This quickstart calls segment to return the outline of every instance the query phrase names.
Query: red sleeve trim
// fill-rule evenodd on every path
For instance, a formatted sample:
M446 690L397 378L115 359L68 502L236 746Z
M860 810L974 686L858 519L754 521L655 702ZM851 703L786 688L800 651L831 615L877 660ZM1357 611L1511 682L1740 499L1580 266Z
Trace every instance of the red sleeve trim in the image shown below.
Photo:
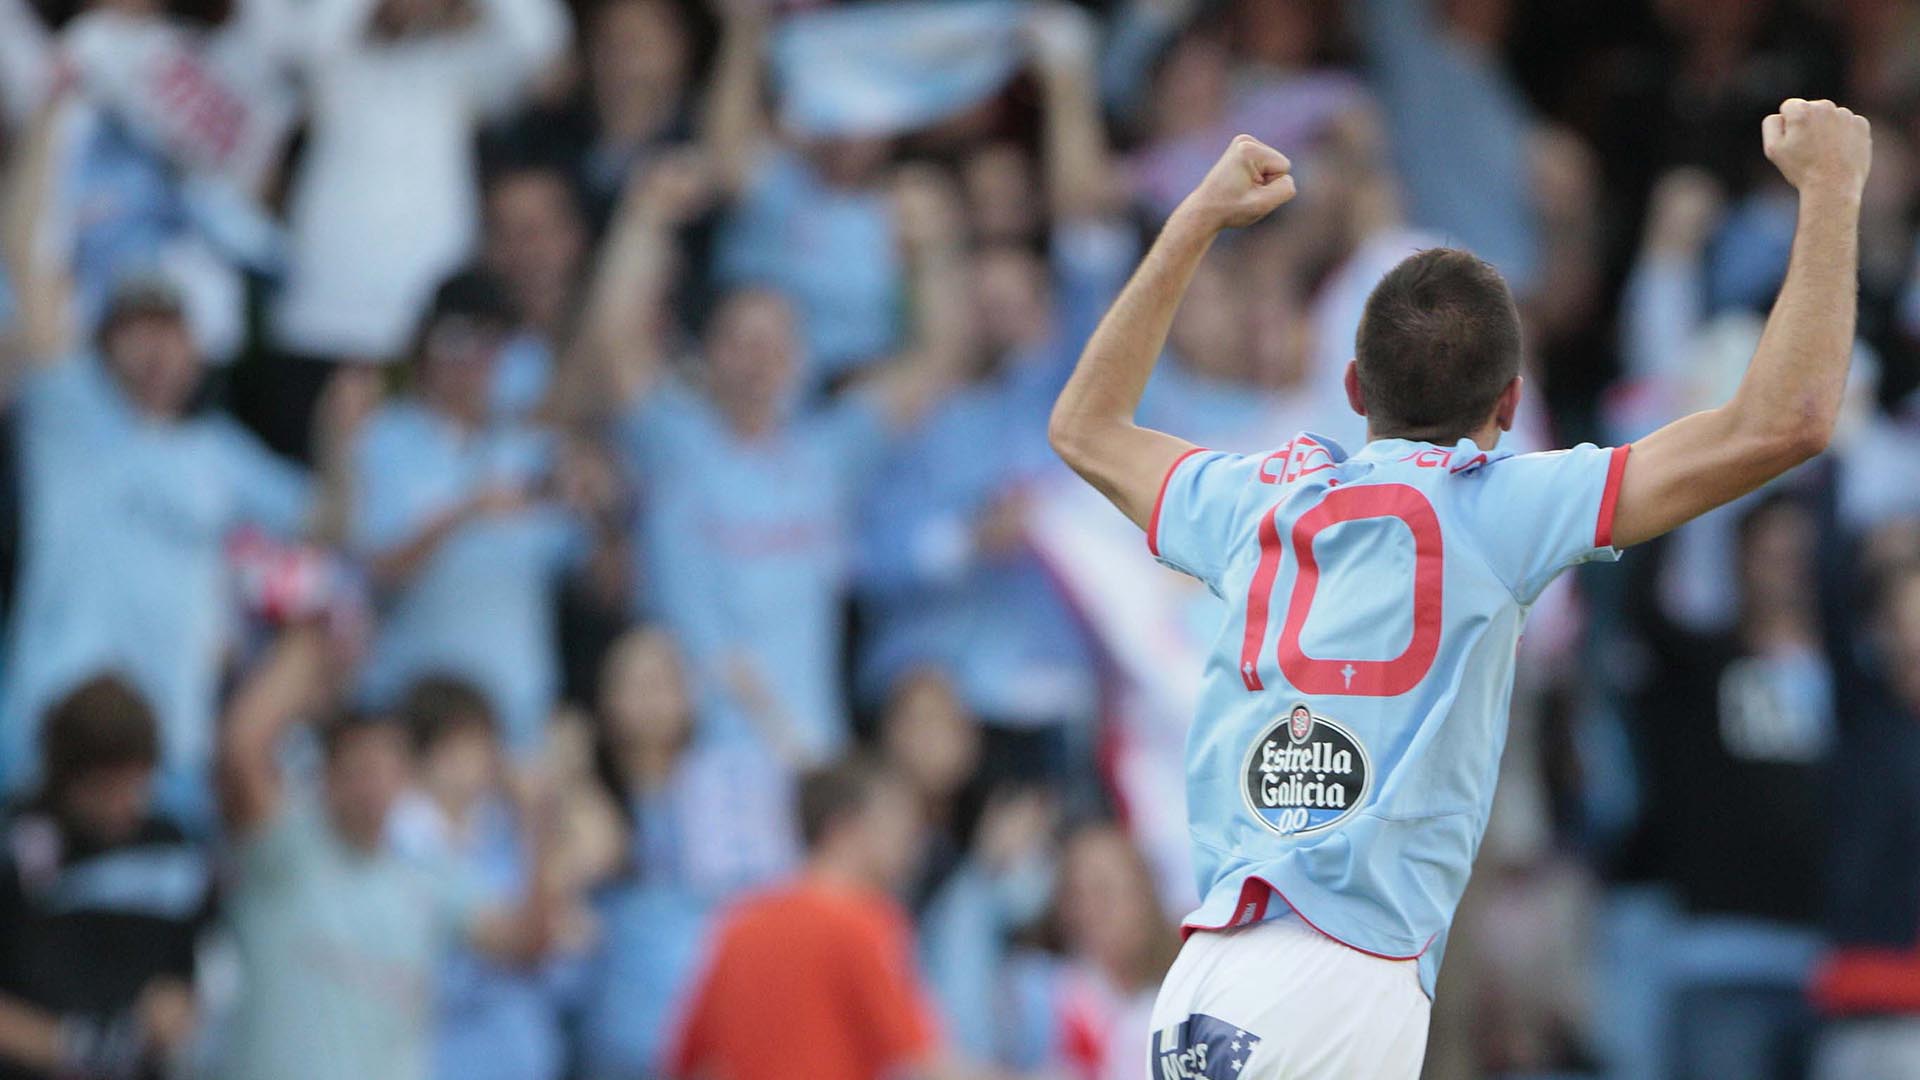
M1593 546L1597 548L1612 547L1613 526L1616 506L1631 444L1624 444L1612 449L1604 488L1598 512Z
M1204 452L1204 448L1194 447L1182 453L1170 464L1163 477L1155 499L1146 532L1146 541L1149 552L1157 558L1160 554L1158 539L1158 532L1164 500L1173 475L1180 465L1193 455Z

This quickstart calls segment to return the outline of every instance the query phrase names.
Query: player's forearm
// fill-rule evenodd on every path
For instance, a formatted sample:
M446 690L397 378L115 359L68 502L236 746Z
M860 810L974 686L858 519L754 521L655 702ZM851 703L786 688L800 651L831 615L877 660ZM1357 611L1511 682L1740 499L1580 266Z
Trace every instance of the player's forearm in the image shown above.
M1094 332L1054 408L1049 427L1050 442L1063 461L1143 529L1149 527L1158 485L1169 464L1192 446L1182 439L1138 426L1133 419L1182 297L1219 229L1183 207L1171 217L1141 265Z
M1788 275L1741 388L1727 405L1681 418L1636 442L1617 501L1612 542L1622 548L1659 536L1690 519L1747 494L1822 451L1831 435L1844 386L1854 324L1857 199L1804 198Z
M1871 132L1867 120L1832 102L1791 98L1762 123L1762 151L1800 195L1799 218L1786 278L1743 382L1728 404L1678 419L1638 441L1619 478L1612 524L1612 543L1619 548L1651 539L1757 488L1822 451L1830 439L1843 396L1854 331L1860 199L1871 164Z
M1130 426L1167 336L1176 310L1197 269L1219 230L1178 209L1170 218L1139 267L1096 328L1052 411L1049 434L1056 449L1073 467L1093 449L1089 444Z
M1740 437L1768 446L1783 459L1782 470L1821 452L1830 438L1842 401L1854 336L1857 296L1858 238L1860 199L1857 192L1815 190L1803 194L1788 272L1746 376L1726 410Z
M1055 406L1049 424L1049 441L1063 460L1137 524L1149 529L1157 494L1171 467L1194 447L1185 440L1136 425L1134 417L1180 301L1213 241L1222 229L1251 226L1293 197L1295 188L1286 156L1248 135L1238 135L1167 222L1145 259L1095 330Z

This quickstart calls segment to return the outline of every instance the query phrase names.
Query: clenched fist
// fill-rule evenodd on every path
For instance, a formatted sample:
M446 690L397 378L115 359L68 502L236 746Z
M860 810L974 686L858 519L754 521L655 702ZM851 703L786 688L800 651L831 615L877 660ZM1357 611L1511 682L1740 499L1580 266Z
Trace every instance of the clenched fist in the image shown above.
M1792 97L1784 102L1779 111L1763 120L1763 150L1786 179L1804 194L1814 192L1859 196L1869 170L1871 158L1871 134L1868 120L1827 100L1810 101Z
M1204 179L1184 200L1181 209L1211 228L1241 227L1253 224L1293 197L1296 191L1289 160L1280 152L1250 136L1242 134L1235 137Z

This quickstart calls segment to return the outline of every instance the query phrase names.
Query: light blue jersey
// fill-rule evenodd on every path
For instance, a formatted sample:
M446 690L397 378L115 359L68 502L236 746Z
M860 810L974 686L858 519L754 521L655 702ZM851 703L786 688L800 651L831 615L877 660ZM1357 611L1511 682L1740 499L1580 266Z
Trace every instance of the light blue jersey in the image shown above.
M204 411L164 422L140 413L101 357L77 355L24 376L18 387L22 552L3 662L7 680L0 696L0 775L9 791L30 786L38 772L37 740L43 712L80 682L104 670L128 676L155 710L162 747L161 799L172 813L198 825L212 818L207 768L212 758L222 656L235 628L224 543L233 529L250 523L282 537L298 533L312 500L307 476L269 450L229 416Z
M681 384L657 389L629 411L622 430L631 477L648 492L636 539L638 601L675 633L704 689L699 734L706 741L759 743L762 729L753 703L737 691L727 672L734 658L746 658L766 686L778 689L781 719L805 755L828 760L845 746L851 729L841 684L844 600L851 559L850 529L859 493L889 449L885 411L857 392L820 411L789 418L776 430L757 437L743 437L729 425L705 393Z
M582 522L552 499L538 499L516 512L482 516L459 525L390 596L360 684L370 705L396 702L416 680L438 673L468 679L487 696L498 714L505 743L517 753L531 753L543 744L548 716L559 693L560 671L554 638L556 580L584 557L589 544ZM367 421L355 449L356 510L352 524L354 547L369 557L394 550L417 539L434 520L488 487L538 491L551 471L556 450L547 434L512 419L469 432L420 402L402 400L384 406Z
M1328 936L1363 951L1397 959L1420 957L1422 983L1431 994L1448 925L1465 885L1487 820L1505 736L1518 640L1528 608L1560 571L1584 561L1619 557L1611 545L1612 511L1628 448L1571 450L1523 455L1392 439L1374 441L1351 458L1325 438L1302 434L1270 454L1189 453L1170 469L1148 527L1148 545L1159 560L1204 582L1227 603L1187 743L1189 822L1203 903L1185 922L1189 929L1216 929L1294 913Z

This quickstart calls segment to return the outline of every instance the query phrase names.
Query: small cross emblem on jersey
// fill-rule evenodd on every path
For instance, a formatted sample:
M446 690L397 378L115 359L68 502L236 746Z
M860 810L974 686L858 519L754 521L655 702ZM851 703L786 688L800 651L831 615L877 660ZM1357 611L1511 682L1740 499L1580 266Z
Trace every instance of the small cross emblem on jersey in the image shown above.
M1350 689L1353 679L1358 672L1351 663L1347 663L1340 671L1344 681L1345 686Z

